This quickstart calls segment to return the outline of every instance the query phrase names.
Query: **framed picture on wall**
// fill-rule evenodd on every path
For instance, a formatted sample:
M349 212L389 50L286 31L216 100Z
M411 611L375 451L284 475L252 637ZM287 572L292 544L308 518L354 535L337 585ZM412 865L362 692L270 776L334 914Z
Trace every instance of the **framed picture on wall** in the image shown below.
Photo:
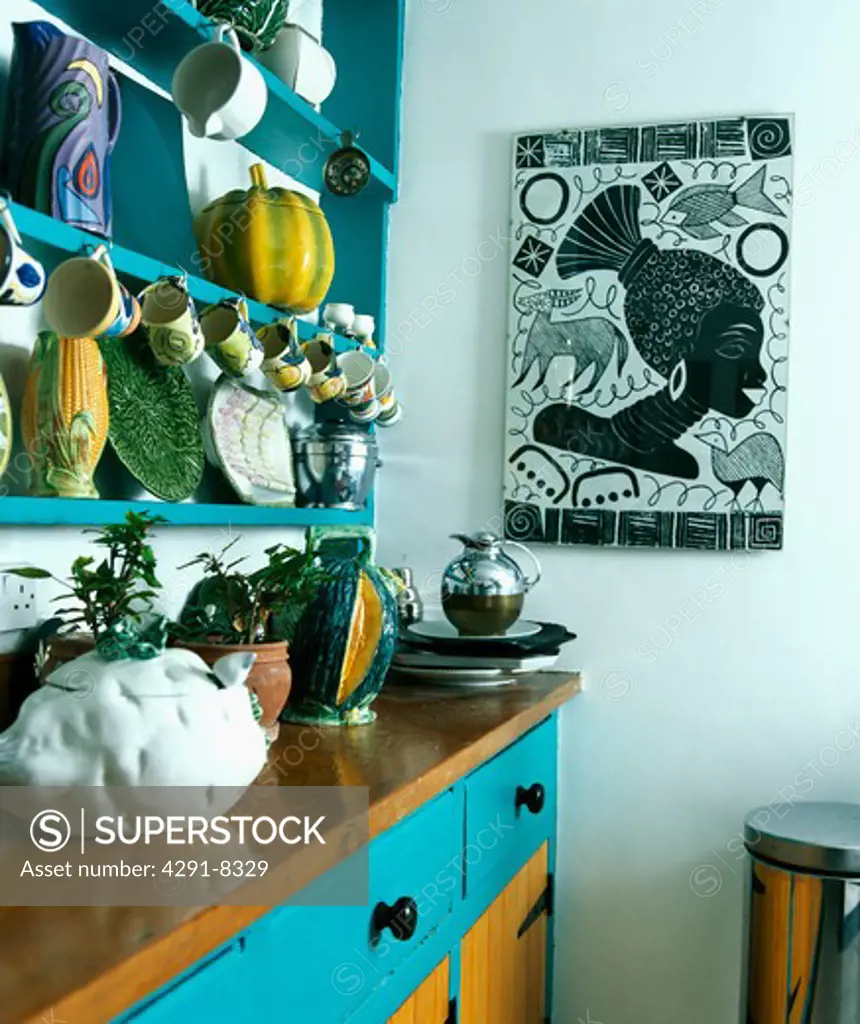
M783 540L793 122L787 114L521 134L514 138L506 426L505 531L508 538L533 542L708 549L779 549Z

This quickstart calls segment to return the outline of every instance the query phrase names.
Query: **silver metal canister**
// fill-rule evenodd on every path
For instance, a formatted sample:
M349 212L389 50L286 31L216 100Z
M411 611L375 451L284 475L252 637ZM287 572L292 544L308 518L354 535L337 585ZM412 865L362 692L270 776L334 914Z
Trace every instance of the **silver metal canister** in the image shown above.
M800 803L752 810L745 821L745 843L750 856L746 900L744 980L740 1024L860 1024L860 806L838 803Z

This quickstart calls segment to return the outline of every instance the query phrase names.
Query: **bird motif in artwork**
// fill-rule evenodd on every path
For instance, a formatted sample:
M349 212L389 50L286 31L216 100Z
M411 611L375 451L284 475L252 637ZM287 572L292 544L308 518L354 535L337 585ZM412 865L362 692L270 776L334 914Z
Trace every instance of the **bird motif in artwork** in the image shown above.
M752 483L756 490L755 497L745 507L755 511L764 511L761 495L767 484L773 486L782 498L784 491L784 455L778 440L768 432L759 432L749 436L730 449L728 439L717 430L694 435L711 448L712 471L717 480L730 489L733 495L731 506L740 510L739 495L747 483Z

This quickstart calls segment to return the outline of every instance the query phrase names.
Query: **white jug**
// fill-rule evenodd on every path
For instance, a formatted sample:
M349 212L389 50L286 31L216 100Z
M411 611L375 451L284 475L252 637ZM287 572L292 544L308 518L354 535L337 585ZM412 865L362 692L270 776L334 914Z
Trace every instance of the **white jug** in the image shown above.
M175 104L187 119L191 133L195 136L226 140L236 139L250 132L261 121L267 105L268 91L261 70L243 54L235 30L228 26L217 25L212 40L191 50L176 68L172 82L172 93Z
M314 39L312 35L298 24L288 24L281 29L272 46L262 52L259 58L262 63L294 91L312 105L319 105L328 97L334 86L336 78L336 67L332 55Z

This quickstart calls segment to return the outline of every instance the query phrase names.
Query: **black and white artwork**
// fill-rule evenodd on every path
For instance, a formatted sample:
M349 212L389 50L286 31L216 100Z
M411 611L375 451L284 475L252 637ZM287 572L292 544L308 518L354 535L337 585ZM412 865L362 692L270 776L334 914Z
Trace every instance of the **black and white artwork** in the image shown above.
M507 537L531 542L715 549L780 549L783 543L793 118L779 115L524 134L515 138L512 200L505 504Z

